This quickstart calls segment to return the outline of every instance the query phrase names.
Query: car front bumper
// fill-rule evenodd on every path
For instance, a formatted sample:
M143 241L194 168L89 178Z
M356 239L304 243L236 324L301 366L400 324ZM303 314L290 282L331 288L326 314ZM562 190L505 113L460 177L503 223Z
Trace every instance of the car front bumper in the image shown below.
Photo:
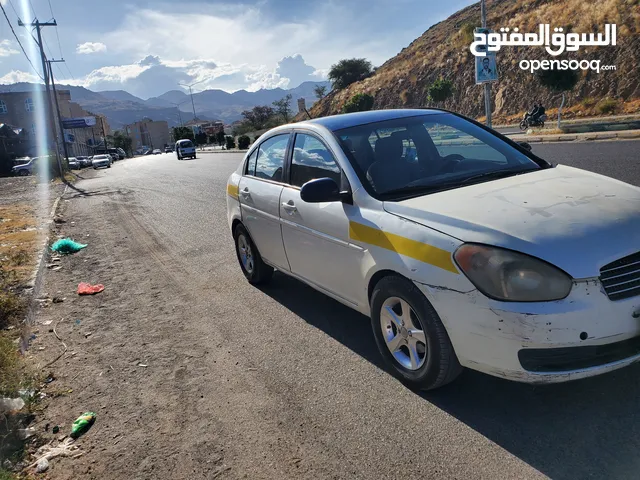
M105 162L93 163L93 167L96 168L101 168L105 167L105 168L109 166L111 164L107 161L103 161Z
M528 383L554 383L595 376L640 361L640 296L616 301L609 300L597 278L583 281L575 281L571 292L566 299L550 302L503 302L491 300L473 288L465 292L416 283L431 302L445 325L459 360L463 366L497 376Z

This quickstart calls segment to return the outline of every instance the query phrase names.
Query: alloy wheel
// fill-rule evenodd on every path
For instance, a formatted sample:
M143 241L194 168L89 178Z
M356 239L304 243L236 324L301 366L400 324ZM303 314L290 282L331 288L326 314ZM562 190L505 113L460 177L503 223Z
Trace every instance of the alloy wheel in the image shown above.
M251 248L247 239L244 234L238 235L238 249L240 256L242 264L246 271L250 274L253 272L254 266L254 260Z
M389 297L382 305L380 313L380 323L386 345L396 362L406 369L414 371L423 366L427 358L427 344L424 329L421 324L420 320L415 312L406 301L398 297Z

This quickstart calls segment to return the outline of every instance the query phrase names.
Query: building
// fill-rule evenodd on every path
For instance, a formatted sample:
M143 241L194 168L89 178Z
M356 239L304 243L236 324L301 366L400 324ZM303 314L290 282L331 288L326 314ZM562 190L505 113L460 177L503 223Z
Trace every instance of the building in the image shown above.
M195 136L196 134L204 133L208 136L212 136L221 131L224 131L224 123L220 121L202 120L198 119L194 119L189 121L184 124L185 127L191 128Z
M102 141L103 133L109 135L111 130L106 119L103 115L96 115L86 111L78 104L71 101L71 95L69 90L56 90L58 103L62 120L73 118L96 116L97 123L92 127L63 130L69 156L89 155L93 153L93 146ZM27 132L30 146L29 151L30 155L37 155L37 147L36 143L39 139L36 122L36 115L42 106L38 104L38 100L46 101L46 91L40 92L8 92L0 93L0 123L5 123L14 126ZM45 149L55 150L57 132L59 128L56 124L55 131L52 127L49 116L45 116L45 121L48 131L48 144ZM56 107L52 106L53 112L57 120Z
M154 121L148 118L142 120L126 126L123 129L126 135L132 139L132 150L137 151L147 148L154 149L161 149L170 144L170 135L167 121Z

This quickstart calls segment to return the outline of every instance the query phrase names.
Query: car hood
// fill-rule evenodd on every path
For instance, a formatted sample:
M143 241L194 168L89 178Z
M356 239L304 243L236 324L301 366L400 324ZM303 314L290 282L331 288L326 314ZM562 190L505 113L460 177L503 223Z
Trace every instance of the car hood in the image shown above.
M540 258L559 267L575 278L598 277L601 266L640 250L640 188L600 175L567 166L557 167L445 191L397 202L384 202L385 211L442 232L465 242L475 242L508 248Z

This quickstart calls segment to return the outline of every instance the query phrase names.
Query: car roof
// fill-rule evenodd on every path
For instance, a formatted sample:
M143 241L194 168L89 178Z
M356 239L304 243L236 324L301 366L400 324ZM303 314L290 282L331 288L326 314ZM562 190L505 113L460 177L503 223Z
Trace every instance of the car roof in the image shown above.
M335 115L304 121L299 123L309 123L321 125L332 131L382 121L432 114L445 113L444 111L431 109L389 109L387 110L377 110Z

